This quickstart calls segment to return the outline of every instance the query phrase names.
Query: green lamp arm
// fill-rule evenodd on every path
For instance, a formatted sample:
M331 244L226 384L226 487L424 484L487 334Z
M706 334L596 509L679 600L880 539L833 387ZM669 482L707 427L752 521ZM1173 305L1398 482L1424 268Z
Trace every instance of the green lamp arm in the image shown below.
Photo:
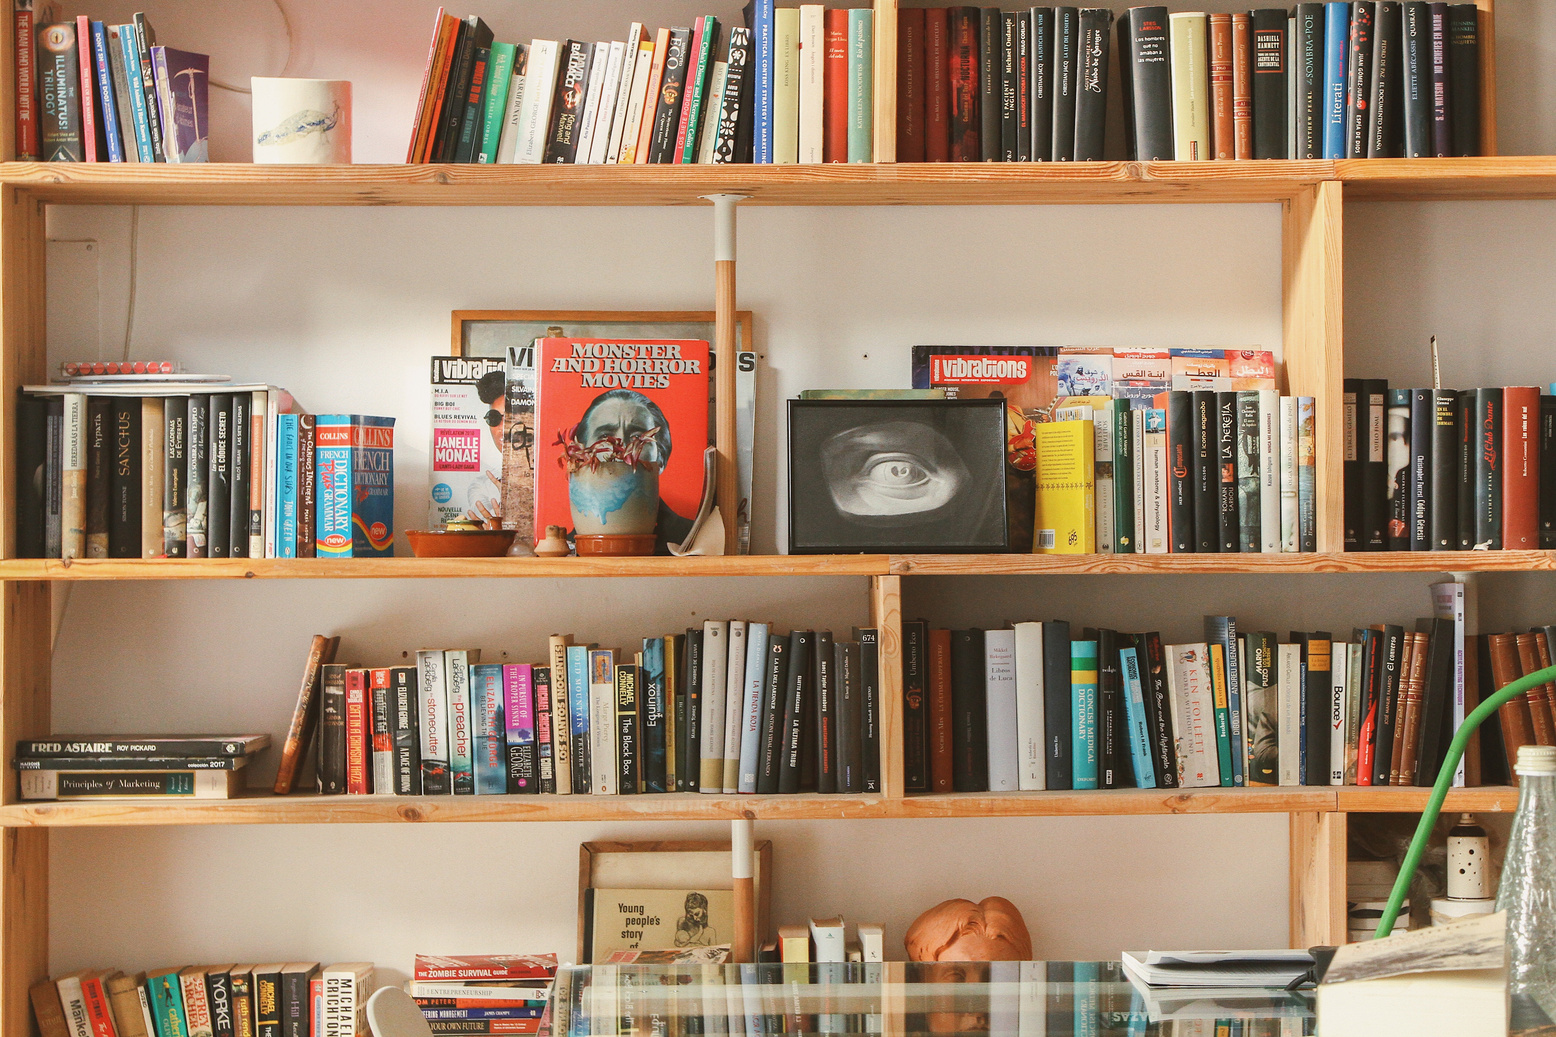
M1390 934L1409 891L1409 887L1430 839L1459 762L1471 736L1481 724L1502 705L1533 688L1556 679L1556 666L1551 666L1519 678L1484 701L1468 715L1453 737L1448 752L1403 862L1386 907L1380 919L1374 938L1383 938Z

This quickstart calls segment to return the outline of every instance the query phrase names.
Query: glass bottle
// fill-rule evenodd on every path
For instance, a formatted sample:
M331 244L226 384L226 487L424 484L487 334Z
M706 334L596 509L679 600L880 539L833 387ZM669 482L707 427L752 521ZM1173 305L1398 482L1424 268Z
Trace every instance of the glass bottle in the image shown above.
M1520 782L1520 794L1497 899L1497 909L1507 911L1508 963L1510 994L1528 996L1550 1016L1556 1019L1556 747L1526 745L1519 747L1516 769Z

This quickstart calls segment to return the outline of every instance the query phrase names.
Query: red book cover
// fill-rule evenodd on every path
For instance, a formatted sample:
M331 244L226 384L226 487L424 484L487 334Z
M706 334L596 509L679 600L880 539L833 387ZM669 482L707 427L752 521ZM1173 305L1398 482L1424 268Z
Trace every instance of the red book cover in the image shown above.
M982 161L980 99L980 18L977 8L961 7L950 10L948 76L949 80L950 162L975 162Z
M693 95L699 60L702 50L705 45L704 37L706 32L708 16L697 16L694 22L693 35L686 59L688 63L687 76L683 91L677 135L671 160L672 164L680 164L684 162L684 150L690 127L691 99ZM711 58L707 65L711 69ZM705 96L703 103L708 103Z
M367 704L369 713L372 751L376 753L393 753L394 749L392 732L388 726L381 726L373 720L373 695L370 693ZM389 698L391 683L391 670L387 668L374 668L369 673L369 690L374 693L379 689L384 689L386 700L392 702ZM391 789L384 789L384 793Z
M704 340L541 339L537 344L540 357L538 412L535 439L537 450L536 542L550 525L588 535L642 535L650 524L656 536L655 553L666 554L666 543L682 543L701 504L705 450L709 445L709 344Z
M99 153L97 143L96 106L94 102L96 85L93 73L90 19L84 15L76 17L82 117L82 136L85 162L101 162L104 158Z
M931 162L950 162L950 140L949 13L947 8L925 8L924 51L925 160Z
M1507 386L1503 391L1502 493L1503 550L1537 549L1538 545L1539 460L1538 433L1540 389L1532 386Z
M557 966L555 954L521 955L476 955L442 956L417 954L414 960L414 981L508 980L545 979L554 976Z
M17 0L14 7L13 20L15 107L15 135L16 157L17 161L36 161L39 154L36 70L33 14L31 0Z
M427 163L431 161L432 150L436 141L437 125L447 90L451 64L459 29L459 19L452 15L443 15L439 41L435 45L436 52L435 63L430 74L429 94L428 103L422 114L422 123L418 128L413 146L417 148L417 163Z
M846 163L848 148L848 23L849 13L847 9L829 9L825 13L824 101L824 136L823 161L829 163Z
M926 10L917 8L907 8L899 11L898 49L897 162L925 162L925 46Z
M951 792L953 788L952 717L950 659L951 635L950 629L931 629L929 637L928 666L928 719L931 792Z
M405 163L416 163L419 159L418 143L425 121L425 113L432 82L432 77L443 39L445 8L439 7L436 18L434 32L431 42L422 80Z
M308 1037L321 1037L323 1018L323 981L322 974L316 974L309 980L308 1021Z
M371 739L371 718L368 688L368 671L363 669L347 669L346 674L346 773L348 794L371 794L372 790L368 760L368 749Z
M1234 99L1233 94L1233 33L1232 16L1226 12L1209 15L1212 136L1211 151L1215 160L1233 160L1235 153Z
M117 1037L117 1032L106 994L100 976L93 975L89 978L83 977L81 981L82 992L93 1037Z

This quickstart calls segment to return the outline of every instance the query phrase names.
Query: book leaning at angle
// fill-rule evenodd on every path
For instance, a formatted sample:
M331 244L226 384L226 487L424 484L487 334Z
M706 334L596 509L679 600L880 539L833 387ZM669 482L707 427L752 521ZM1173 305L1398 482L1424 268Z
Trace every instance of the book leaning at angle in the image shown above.
M589 944L587 951L590 960L602 960L610 953L622 950L664 950L694 947L711 947L727 944L733 935L734 895L732 890L703 888L694 890L654 889L589 889L586 893L586 906L589 911Z

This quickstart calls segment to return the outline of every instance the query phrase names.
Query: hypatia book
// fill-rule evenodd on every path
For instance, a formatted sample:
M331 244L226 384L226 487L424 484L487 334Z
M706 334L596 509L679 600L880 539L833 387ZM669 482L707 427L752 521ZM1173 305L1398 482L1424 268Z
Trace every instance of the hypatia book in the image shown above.
M540 339L539 408L536 422L537 472L536 540L541 539L548 524L574 531L580 521L607 534L633 504L657 488L656 553L665 553L665 544L682 542L701 502L704 452L709 443L709 346L705 340L667 340L549 339Z

